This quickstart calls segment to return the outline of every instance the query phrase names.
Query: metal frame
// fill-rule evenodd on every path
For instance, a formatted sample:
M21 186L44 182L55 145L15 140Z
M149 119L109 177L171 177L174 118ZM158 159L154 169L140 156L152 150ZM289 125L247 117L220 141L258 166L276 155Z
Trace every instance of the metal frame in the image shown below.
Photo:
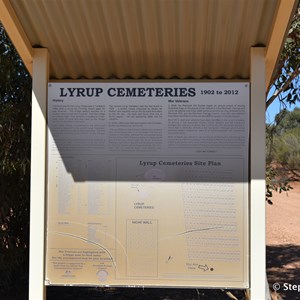
M47 90L48 80L48 53L47 49L38 49L34 50L33 71L32 117L32 151L31 180L30 255L29 300L46 299L46 290L44 282L45 265L45 210L46 188L46 130L47 126L46 117ZM265 298L265 203L264 199L265 187L265 69L265 48L251 48L251 98L250 157L250 271L250 281L251 299L260 300Z

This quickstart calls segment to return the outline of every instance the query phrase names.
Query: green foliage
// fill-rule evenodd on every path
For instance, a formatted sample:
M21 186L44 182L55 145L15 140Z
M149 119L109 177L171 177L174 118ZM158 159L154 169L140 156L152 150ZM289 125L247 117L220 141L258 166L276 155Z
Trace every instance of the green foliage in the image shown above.
M289 111L286 109L281 110L275 117L275 122L272 124L266 124L266 144L267 162L269 165L272 161L277 160L278 162L282 162L287 163L287 157L284 153L288 152L289 146L297 147L293 143L293 139L295 139L297 134L297 130L292 131L287 136L287 132L294 129L300 128L300 107L295 107L293 111ZM279 152L281 152L277 154L281 157L278 161L278 157L275 157L275 148ZM285 143L283 140L279 143L280 137L284 139L284 135L287 140ZM282 149L279 151L278 147ZM286 160L283 158L286 157Z
M266 129L266 133L267 141L266 139L267 151L267 163L271 163L273 161L279 162L281 164L287 167L291 170L295 169L299 169L299 164L297 160L299 156L300 146L300 108L295 107L293 111L288 111L284 109L276 115L274 124L267 124Z
M279 192L288 191L291 189L289 182L293 177L298 180L300 177L300 108L296 108L292 111L282 110L275 118L275 124L267 124L266 129L266 161L268 166L275 165L277 164L277 169L269 167L266 172L266 201L270 204L272 204L271 198L273 195L273 191Z
M275 147L274 155L274 159L282 165L291 170L300 170L300 128L296 128L292 129L289 129L278 136L274 139L274 149Z
M266 164L269 165L271 164L274 159L274 135L276 131L276 126L272 124L267 124L266 127Z
M281 55L279 63L277 66L276 71L272 80L275 91L269 98L266 103L267 108L278 98L284 108L290 105L295 105L300 98L300 91L299 87L300 79L300 1L298 1L298 7L296 12L294 15Z
M266 201L270 204L272 204L271 198L274 191L280 192L287 191L292 188L288 183L288 178L284 178L287 172L291 172L298 177L299 163L299 153L296 143L299 143L298 136L298 132L300 121L300 109L296 108L292 113L288 112L287 109L298 102L300 98L300 91L299 87L300 81L300 1L298 1L297 9L293 17L291 24L276 71L272 80L272 87L273 93L267 92L268 97L266 103L266 109L276 100L279 100L282 108L281 112L276 116L274 124L267 124L266 129L266 162L269 167L273 162L280 163L288 170L283 170L283 174L277 170L270 168L266 169Z
M299 107L295 107L293 111L288 111L285 109L283 110L277 115L275 120L277 125L276 132L277 130L277 135L281 135L280 134L292 129L296 128L300 128L300 109Z
M283 192L287 192L293 188L289 183L287 179L277 179L278 175L277 171L270 167L269 166L266 170L266 195L265 199L267 203L272 205L273 203L272 201L273 191L281 193Z
M21 171L24 175L27 171L28 173L30 152L30 133L31 111L30 107L31 95L31 79L16 51L14 47L8 38L2 26L0 26L0 80L1 84L0 89L0 140L1 144L0 153L0 174L11 174L17 171Z
M27 276L28 260L29 218L30 156L30 134L31 112L31 79L18 55L0 23L0 136L0 248L0 286L7 286L12 278L14 283L18 284L20 280L24 280Z

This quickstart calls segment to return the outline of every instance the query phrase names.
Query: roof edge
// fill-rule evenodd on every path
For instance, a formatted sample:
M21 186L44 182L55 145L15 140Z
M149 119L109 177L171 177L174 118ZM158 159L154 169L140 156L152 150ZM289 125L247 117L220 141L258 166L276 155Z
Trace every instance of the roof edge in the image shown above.
M0 20L4 27L11 40L24 63L29 73L32 75L33 49L30 42L16 14L9 1L10 0L0 0Z
M266 51L266 55L265 59L266 65L266 88L268 89L272 83L271 81L275 71L276 66L280 58L280 54L285 42L285 38L290 27L293 15L296 10L298 2L297 0L281 0L278 8L276 17L274 22L273 27L269 41Z

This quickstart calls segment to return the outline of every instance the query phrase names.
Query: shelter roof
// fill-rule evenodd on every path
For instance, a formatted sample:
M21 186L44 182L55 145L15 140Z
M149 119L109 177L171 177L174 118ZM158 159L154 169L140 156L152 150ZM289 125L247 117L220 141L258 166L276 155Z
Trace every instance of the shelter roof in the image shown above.
M266 46L267 85L271 80L291 17L296 5L297 0L108 0L0 0L0 18L30 72L32 68L33 48L40 47L48 48L50 55L50 77L54 79L106 79L113 78L126 79L155 78L199 79L208 78L215 79L224 78L229 79L250 78L250 46Z

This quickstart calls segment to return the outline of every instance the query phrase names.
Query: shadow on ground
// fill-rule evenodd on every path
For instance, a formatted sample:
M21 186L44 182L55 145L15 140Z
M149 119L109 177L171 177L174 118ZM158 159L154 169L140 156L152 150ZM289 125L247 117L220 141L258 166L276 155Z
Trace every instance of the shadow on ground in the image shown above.
M300 300L300 245L295 245L290 244L286 245L277 245L267 246L267 258L266 256L267 264L267 273L270 289L272 291L274 291L273 285L276 284L274 287L279 289L277 293L284 299L289 300Z
M218 290L207 290L185 289L177 289L171 288L167 289L163 288L91 288L80 288L50 287L47 291L47 300L56 300L61 299L72 300L76 299L103 300L209 300L230 300L230 298L226 295L224 291ZM231 291L239 300L244 298L242 291ZM65 297L61 295L65 293ZM59 294L61 298L58 297Z
M231 300L226 294L225 291L219 290L213 290L209 289L205 290L170 288L124 288L77 287L58 287L52 286L46 288L47 292L47 300ZM28 299L28 290L20 287L13 290L0 291L0 299L11 300L24 300ZM236 296L238 300L244 300L244 294L242 290L230 290Z

